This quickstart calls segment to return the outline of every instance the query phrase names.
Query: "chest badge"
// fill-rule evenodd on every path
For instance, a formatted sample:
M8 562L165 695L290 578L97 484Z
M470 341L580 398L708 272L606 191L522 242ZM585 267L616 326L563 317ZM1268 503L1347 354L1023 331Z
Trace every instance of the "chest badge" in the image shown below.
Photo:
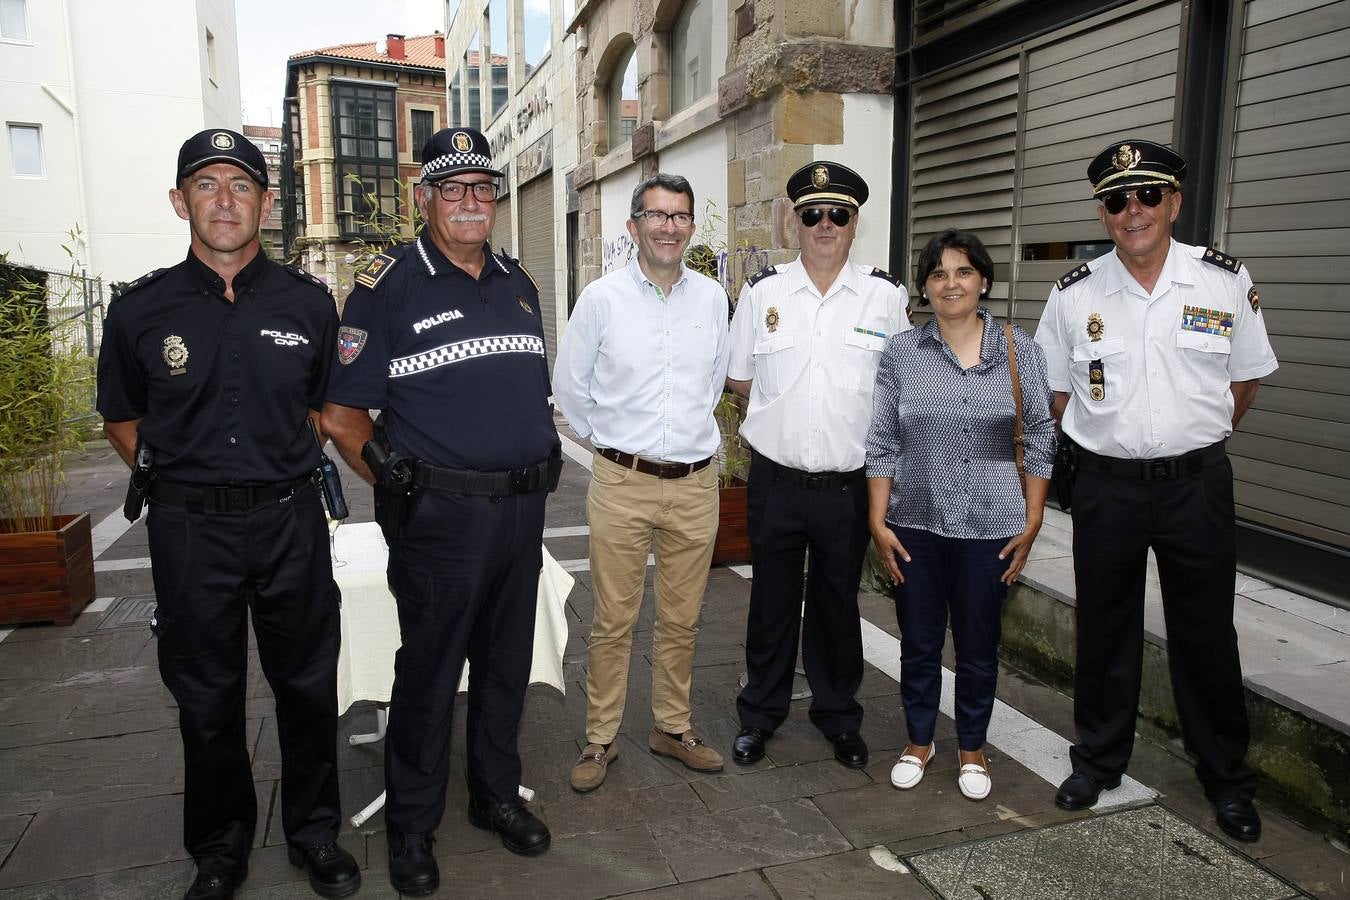
M1094 312L1089 315L1086 327L1086 332L1092 342L1096 342L1101 340L1104 332L1104 322L1102 317L1098 312Z
M779 313L776 307L769 307L766 313L765 320L765 324L768 332L772 333L776 332L780 320Z
M528 314L533 315L534 312L532 306L527 302L523 296L517 295L516 300L523 310Z
M1089 380L1090 384L1089 393L1092 400L1100 402L1105 399L1105 390L1104 367L1102 360L1092 360L1089 365Z
M189 353L188 349L180 336L171 334L164 339L162 349L162 357L169 369L172 376L185 374Z

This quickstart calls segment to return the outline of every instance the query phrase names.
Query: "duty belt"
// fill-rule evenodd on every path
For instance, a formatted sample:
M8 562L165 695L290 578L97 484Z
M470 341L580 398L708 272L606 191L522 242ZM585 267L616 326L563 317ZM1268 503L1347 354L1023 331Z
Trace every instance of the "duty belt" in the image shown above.
M1079 471L1098 471L1117 477L1148 481L1173 479L1181 476L1195 474L1226 459L1225 441L1221 441L1216 444L1173 457L1150 459L1126 459L1104 456L1090 452L1079 446L1077 450L1077 466Z
M157 502L194 511L246 513L290 498L299 490L313 483L307 475L293 480L259 485L210 485L176 481L157 476L149 483L148 496Z
M756 451L755 455L771 468L776 479L786 481L808 489L819 490L832 490L865 479L865 467L850 471L808 472L781 465Z
M690 463L657 462L639 457L610 448L596 448L597 454L621 466L663 479L676 479L685 477L707 467L712 461L712 457Z
M438 492L500 497L521 494L531 493L549 488L549 460L521 468L503 471L480 471L439 467L423 462L416 463L412 483L419 487Z

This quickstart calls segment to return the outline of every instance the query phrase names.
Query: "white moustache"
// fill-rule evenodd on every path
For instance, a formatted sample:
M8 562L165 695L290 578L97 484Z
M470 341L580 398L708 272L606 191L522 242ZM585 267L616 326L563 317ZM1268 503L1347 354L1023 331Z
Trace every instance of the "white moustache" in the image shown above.
M454 223L463 223L484 222L488 219L485 214L457 214L449 217L448 221Z

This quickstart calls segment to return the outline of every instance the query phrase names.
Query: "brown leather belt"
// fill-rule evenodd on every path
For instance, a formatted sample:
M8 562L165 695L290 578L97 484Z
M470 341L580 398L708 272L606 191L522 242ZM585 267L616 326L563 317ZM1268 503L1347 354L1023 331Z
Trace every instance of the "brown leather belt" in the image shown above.
M596 448L597 454L621 466L663 479L676 479L685 477L711 465L712 456L692 463L663 463L655 462L610 448Z

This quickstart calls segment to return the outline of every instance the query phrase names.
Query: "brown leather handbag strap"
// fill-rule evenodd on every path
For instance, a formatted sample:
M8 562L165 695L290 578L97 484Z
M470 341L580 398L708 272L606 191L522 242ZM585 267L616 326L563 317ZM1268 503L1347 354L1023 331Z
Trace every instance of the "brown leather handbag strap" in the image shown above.
M1009 368L1015 407L1015 421L1013 438L1016 467L1023 495L1025 496L1026 475L1024 461L1023 420L1023 397L1018 369L1013 328L1011 321L1004 323L1004 333L1007 340Z

